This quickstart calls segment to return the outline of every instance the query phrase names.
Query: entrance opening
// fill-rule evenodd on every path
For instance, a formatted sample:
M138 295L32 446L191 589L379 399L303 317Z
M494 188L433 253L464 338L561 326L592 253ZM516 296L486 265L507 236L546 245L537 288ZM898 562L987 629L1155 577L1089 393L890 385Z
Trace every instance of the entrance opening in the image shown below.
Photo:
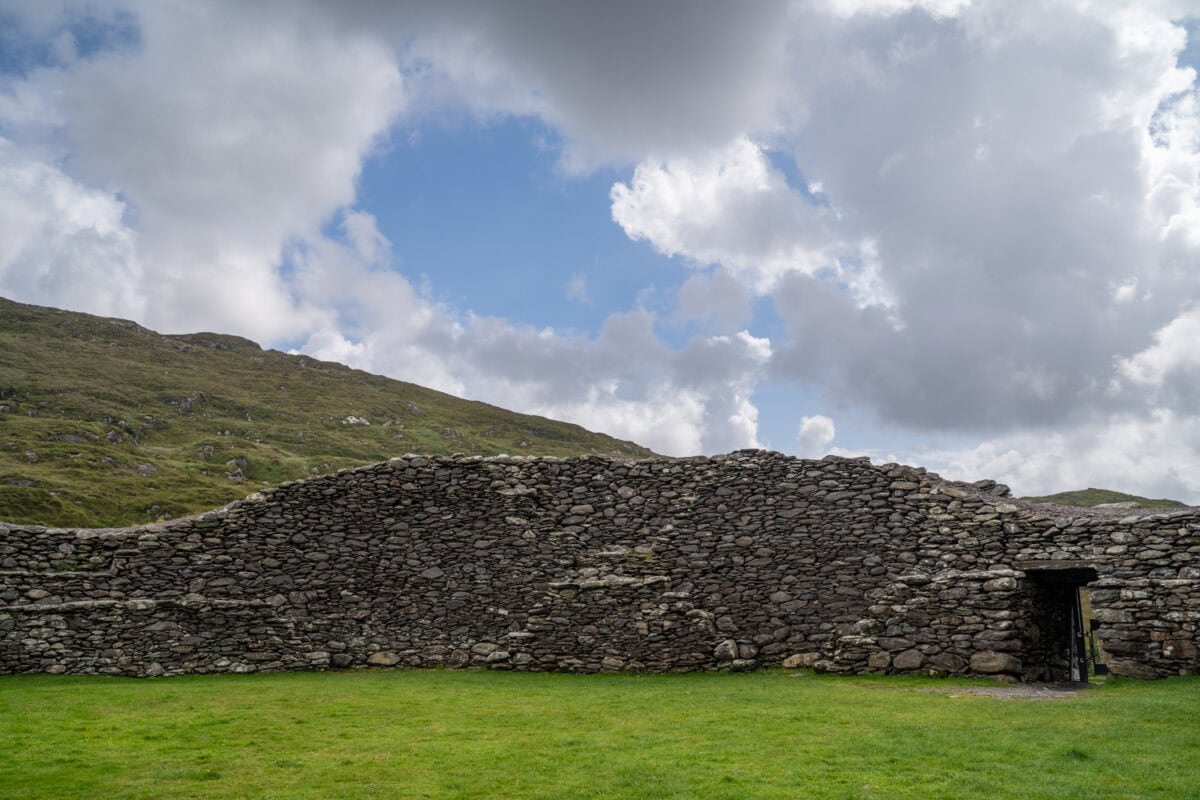
M1083 561L1036 561L1018 565L1032 581L1033 621L1037 633L1031 648L1028 674L1034 679L1055 682L1087 682L1089 672L1091 627L1084 614L1083 587L1098 578L1096 569Z

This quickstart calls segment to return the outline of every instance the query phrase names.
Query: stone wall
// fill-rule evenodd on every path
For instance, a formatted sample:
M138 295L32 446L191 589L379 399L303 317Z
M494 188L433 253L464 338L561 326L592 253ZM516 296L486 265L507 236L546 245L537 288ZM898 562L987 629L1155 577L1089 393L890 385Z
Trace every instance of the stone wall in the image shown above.
M934 672L1036 679L1048 676L1044 597L1023 566L1035 561L1086 562L1100 575L1091 592L1101 637L1117 674L1160 676L1197 671L1197 626L1200 621L1200 518L1196 510L1126 517L1023 505L994 483L954 484L917 468L830 457L809 462L759 450L709 458L623 462L597 458L404 458L269 489L217 511L171 522L121 530L76 530L0 525L0 673L55 672L146 675L403 665L575 671L744 669L784 663L842 672Z

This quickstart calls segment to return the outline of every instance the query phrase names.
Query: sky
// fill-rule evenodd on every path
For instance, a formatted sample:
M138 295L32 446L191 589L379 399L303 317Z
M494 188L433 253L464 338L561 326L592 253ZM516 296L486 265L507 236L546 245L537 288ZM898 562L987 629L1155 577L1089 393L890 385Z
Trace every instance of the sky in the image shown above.
M1073 0L829 0L822 2L667 0L418 2L283 0L244 2L0 0L0 296L136 321L162 332L221 331L527 413L568 420L678 456L761 446L809 458L831 453L921 465L954 479L999 479L1026 495L1097 486L1200 502L1200 2Z

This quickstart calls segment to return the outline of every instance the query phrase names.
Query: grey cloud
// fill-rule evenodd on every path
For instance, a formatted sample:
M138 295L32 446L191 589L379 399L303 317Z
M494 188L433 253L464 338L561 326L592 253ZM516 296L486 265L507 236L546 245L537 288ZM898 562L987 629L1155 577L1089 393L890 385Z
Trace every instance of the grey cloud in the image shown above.
M1152 91L1165 62L1128 63L1109 28L1066 7L987 3L957 19L936 20L918 12L805 27L807 39L793 50L796 72L813 76L797 89L806 117L795 135L794 154L801 167L820 181L844 219L844 235L873 239L902 328L893 330L874 309L858 309L838 288L794 276L775 294L775 305L795 333L792 345L779 348L775 375L825 382L828 393L842 404L865 404L889 422L920 428L989 431L1072 420L1097 411L1114 411L1138 403L1138 397L1109 391L1115 361L1147 346L1153 332L1179 313L1181 298L1196 296L1193 280L1160 270L1161 246L1146 207L1145 123L1131 109L1113 109L1114 100ZM1116 304L1112 286L1135 274L1154 285L1151 299Z
M387 30L402 47L416 77L439 91L455 93L460 101L501 112L539 114L564 133L567 165L580 168L606 161L634 162L649 154L675 154L726 142L750 128L769 127L774 119L787 38L787 4L767 0L733 3L681 0L593 2L589 0L419 3L362 2L324 4L339 24Z
M468 114L536 114L563 136L566 167L701 157L739 140L786 149L831 205L802 225L781 182L767 203L740 202L741 218L676 228L720 261L762 261L795 239L844 260L873 253L893 306L865 305L838 281L853 281L853 263L831 278L787 275L769 289L793 342L773 341L772 377L824 389L833 408L866 408L903 427L987 433L1076 422L1085 434L1115 416L1178 412L1158 438L1189 428L1200 386L1193 370L1177 369L1153 389L1113 383L1118 364L1153 345L1154 334L1195 304L1197 172L1193 87L1170 70L1181 35L1139 4L1150 39L1121 41L1103 6L984 0L942 19L923 13L837 15L814 3L310 3L168 5L134 2L142 29L140 48L39 71L0 97L5 124L43 138L47 124L59 129L24 161L61 175L83 200L129 205L127 214L103 232L46 227L66 242L51 255L31 246L6 261L1 286L19 286L12 265L39 259L44 303L81 284L67 262L78 255L137 289L110 293L106 305L149 308L149 324L221 326L268 338L297 336L402 377L415 365L437 385L499 402L655 437L679 452L754 442L752 394L766 351L747 337L700 337L678 351L663 343L649 314L617 314L594 336L545 331L443 309L362 254L332 255L320 227L354 202L357 171L394 122L460 105ZM746 292L727 291L727 268L685 284L678 317L736 331L750 311ZM294 263L339 261L305 277L282 271L286 253ZM1113 287L1137 278L1136 296L1116 298ZM1172 142L1157 142L1173 118L1181 124ZM351 311L371 308L368 325ZM341 295L350 274L358 292Z
M51 105L60 130L53 138L36 126L32 134L58 144L31 158L68 169L73 179L116 192L127 207L124 221L137 233L137 253L148 268L138 289L148 313L142 320L159 328L219 327L266 339L296 335L312 322L312 310L296 307L279 270L287 245L312 234L341 207L353 202L361 161L402 106L402 81L391 48L362 34L330 35L323 15L285 4L175 5L136 1L108 6L135 10L140 37L138 47L110 50L57 67L35 70L10 89L42 98ZM22 134L21 120L5 119Z
M709 322L722 332L729 333L746 327L753 315L751 297L746 288L724 269L717 269L710 273L693 275L681 286L675 317L682 320L699 320Z

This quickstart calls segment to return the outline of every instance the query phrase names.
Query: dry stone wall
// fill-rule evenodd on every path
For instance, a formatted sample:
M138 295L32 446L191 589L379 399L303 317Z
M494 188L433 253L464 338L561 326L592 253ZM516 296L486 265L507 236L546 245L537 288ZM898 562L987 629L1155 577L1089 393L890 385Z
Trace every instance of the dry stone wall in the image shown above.
M1018 680L1053 677L1043 588L1024 568L1032 562L1086 562L1099 574L1090 591L1102 640L1116 673L1150 677L1196 672L1200 597L1200 518L1195 510L1128 517L1076 510L1070 516L1014 501L995 483L953 484L921 469L856 459L800 460L761 450L708 458L624 462L598 458L404 458L265 490L224 509L173 522L116 530L51 529L0 524L0 673L52 672L146 675L392 666L588 671L744 669L781 664L844 672L922 672L996 675Z

